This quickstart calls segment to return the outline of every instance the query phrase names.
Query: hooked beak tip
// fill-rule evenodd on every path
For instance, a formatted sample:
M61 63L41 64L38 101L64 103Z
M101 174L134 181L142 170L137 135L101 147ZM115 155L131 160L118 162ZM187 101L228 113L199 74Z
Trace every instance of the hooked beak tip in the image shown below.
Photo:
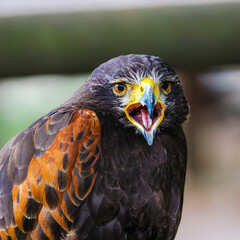
M155 134L156 131L154 130L150 132L143 131L145 132L142 132L142 133L148 144L150 147L153 143L153 141Z
M141 97L139 102L144 106L147 105L148 113L150 118L152 119L153 117L154 111L154 107L157 101L157 99L154 93L154 91L152 85L148 84L150 85L146 86L145 90L142 96Z

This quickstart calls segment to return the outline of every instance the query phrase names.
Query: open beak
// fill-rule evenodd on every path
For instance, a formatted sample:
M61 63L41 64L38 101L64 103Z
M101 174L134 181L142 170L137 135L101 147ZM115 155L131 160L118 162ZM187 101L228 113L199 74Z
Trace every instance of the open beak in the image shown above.
M159 93L159 86L155 86L155 83L150 78L146 78L141 81L139 88L135 89L135 95L138 95L138 101L134 101L127 105L125 109L124 109L127 117L141 132L147 141L148 145L152 145L157 128L164 116L164 112L165 108L159 99L160 94Z

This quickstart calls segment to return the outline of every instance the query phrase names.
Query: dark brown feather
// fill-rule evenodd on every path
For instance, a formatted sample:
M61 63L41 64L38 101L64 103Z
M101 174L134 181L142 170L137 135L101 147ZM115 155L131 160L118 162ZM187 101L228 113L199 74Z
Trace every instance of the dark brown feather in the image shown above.
M174 71L161 59L157 57L144 55L129 55L118 57L107 62L95 69L89 78L79 90L67 101L62 105L41 118L9 142L0 152L0 239L26 239L47 240L51 239L86 240L109 239L130 240L134 239L143 240L174 240L181 218L187 154L186 142L182 127L189 111L179 80ZM130 84L139 84L139 79L152 76L160 85L162 81L171 79L172 85L171 93L165 97L165 108L164 117L156 132L153 144L149 147L144 138L125 116L122 98L115 95L112 90L114 80L123 80Z
M72 108L64 112L64 109L60 109L44 117L34 125L18 137L18 141L14 141L14 147L5 147L4 154L11 157L6 159L1 170L2 171L1 178L5 176L8 168L12 170L7 172L12 176L11 180L6 178L7 182L1 181L3 187L1 192L13 199L13 207L7 206L11 208L1 214L4 220L13 214L12 225L7 221L1 225L1 228L6 230L6 233L2 232L0 236L3 238L4 234L10 234L13 239L18 238L25 233L32 233L33 239L37 237L42 239L42 232L50 239L56 239L56 225L60 228L59 237L65 234L69 231L72 220L71 218L70 205L66 208L64 202L66 199L76 206L80 204L90 192L93 186L96 176L98 170L95 166L100 157L100 125L95 113L89 110ZM87 157L82 158L83 150L89 153ZM6 207L6 203L0 202L1 206ZM65 195L71 196L67 199ZM0 196L0 200L5 198ZM76 201L71 201L74 197ZM33 154L36 150L37 155ZM18 230L18 236L15 236Z

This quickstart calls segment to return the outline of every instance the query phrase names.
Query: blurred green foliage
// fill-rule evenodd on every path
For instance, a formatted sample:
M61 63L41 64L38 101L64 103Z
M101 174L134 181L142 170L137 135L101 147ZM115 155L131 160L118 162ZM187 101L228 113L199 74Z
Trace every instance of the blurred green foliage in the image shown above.
M41 76L13 79L0 82L0 149L5 145L8 140L25 129L29 125L48 112L61 104L69 98L82 84L87 79L87 75L80 76L73 76L69 77L57 76Z
M0 76L8 76L53 73L75 73L91 71L101 63L115 56L132 53L142 53L156 55L168 60L169 64L176 68L198 70L207 67L222 64L240 63L240 56L238 51L240 39L240 3L229 4L168 7L137 9L113 11L94 11L66 14L60 14L7 18L0 18Z

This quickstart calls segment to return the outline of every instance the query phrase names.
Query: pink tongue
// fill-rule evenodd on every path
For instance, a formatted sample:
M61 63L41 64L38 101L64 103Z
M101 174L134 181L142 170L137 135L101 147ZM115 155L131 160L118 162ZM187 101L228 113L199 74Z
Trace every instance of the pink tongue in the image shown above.
M150 118L147 110L141 109L142 121L145 128L146 129L150 129L150 128L152 125L152 119Z

